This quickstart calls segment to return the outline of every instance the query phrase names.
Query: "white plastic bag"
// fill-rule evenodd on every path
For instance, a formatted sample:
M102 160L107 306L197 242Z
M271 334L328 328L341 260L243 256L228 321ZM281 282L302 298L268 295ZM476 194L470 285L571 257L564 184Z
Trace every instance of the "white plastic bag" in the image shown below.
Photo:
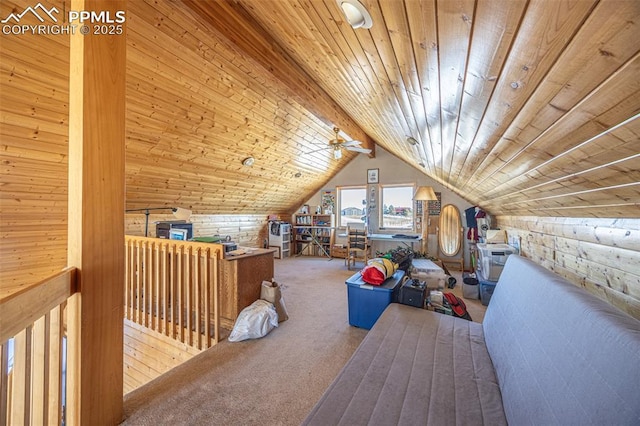
M237 342L249 339L254 339L262 337L266 335L274 328L278 326L278 317L274 305L271 303L261 299L256 301L249 306L243 309L239 315L235 323L232 331L228 339L231 342Z

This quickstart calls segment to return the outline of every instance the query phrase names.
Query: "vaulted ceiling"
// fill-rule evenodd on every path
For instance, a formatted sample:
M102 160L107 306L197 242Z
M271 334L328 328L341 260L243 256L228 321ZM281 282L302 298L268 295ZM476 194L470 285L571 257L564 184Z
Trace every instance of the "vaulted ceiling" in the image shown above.
M374 20L371 30L350 28L334 0L224 1L184 0L175 3L130 1L127 22L128 51L127 146L127 208L144 207L170 198L199 212L290 212L358 154L348 153L338 162L326 146L335 124L345 135L373 148L375 143L470 201L496 214L552 216L640 217L640 1L630 0L362 0ZM240 164L249 155L257 162L251 169ZM407 142L408 136L419 142L414 146Z

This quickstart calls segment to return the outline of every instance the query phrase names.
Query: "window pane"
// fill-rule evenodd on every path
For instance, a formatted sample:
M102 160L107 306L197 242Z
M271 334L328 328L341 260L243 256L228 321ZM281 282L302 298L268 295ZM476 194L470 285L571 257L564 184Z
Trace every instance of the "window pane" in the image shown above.
M407 229L412 231L413 227L413 186L395 186L391 187L383 187L381 192L382 216L381 226L385 228Z
M362 224L365 223L366 210L366 206L364 203L366 200L366 187L350 187L348 188L338 188L340 213L339 226L347 226L348 223L353 223L353 222Z

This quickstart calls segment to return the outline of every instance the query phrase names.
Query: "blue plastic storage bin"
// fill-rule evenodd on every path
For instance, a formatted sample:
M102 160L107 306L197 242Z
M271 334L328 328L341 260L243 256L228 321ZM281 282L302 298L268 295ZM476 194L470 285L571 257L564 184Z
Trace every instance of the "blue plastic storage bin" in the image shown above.
M476 271L476 276L479 282L480 290L480 297L482 304L486 306L489 305L490 300L493 293L497 284L497 281L490 281L483 277L482 271Z
M346 281L348 296L348 310L349 324L356 327L367 329L371 329L386 307L391 303L397 301L397 296L404 273L405 272L399 269L396 273L379 286L370 285L363 281L362 276L359 271Z

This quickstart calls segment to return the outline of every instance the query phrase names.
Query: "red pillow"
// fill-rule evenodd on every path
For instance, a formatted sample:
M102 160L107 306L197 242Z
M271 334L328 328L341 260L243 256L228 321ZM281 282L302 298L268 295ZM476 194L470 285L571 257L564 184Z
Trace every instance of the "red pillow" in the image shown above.
M381 272L378 268L373 266L369 265L364 267L364 268L361 272L362 277L365 282L374 285L379 285L383 283L387 278L385 274Z

